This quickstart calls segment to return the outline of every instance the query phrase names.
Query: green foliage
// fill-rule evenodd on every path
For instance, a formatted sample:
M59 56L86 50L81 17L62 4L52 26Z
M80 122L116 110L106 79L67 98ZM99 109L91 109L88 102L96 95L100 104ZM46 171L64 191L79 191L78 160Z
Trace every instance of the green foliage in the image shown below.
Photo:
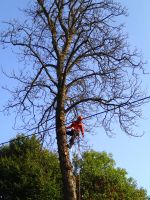
M39 142L35 137L27 138L18 135L17 140L12 141L9 146L5 146L0 149L0 198L3 200L62 200L62 183L60 170L59 165L59 161L56 153L46 150L42 148ZM128 178L126 170L119 168L115 168L115 162L112 158L112 155L104 152L101 153L93 151L83 153L82 159L78 159L77 155L75 155L73 160L74 170L74 174L76 175L77 183L77 189L79 189L79 180L80 182L80 190L81 200L149 200L145 190L141 188L139 190L136 183L133 178ZM80 170L80 178L79 175L79 168Z
M148 200L148 197L145 190L140 188L138 190L137 185L135 181L131 178L127 178L127 173L124 169L116 168L115 167L115 162L112 158L112 156L110 153L109 155L104 152L100 153L92 151L88 152L85 152L81 161L80 162L80 169L81 167L80 174L81 178L80 179L81 183L80 184L81 190L82 200L142 200Z
M10 143L11 144L0 149L0 195L1 199L14 200L50 200L48 199L60 200L62 195L62 185L60 172L59 163L56 153L51 153L46 150L42 149L42 148L38 140L34 137L30 138L26 138L18 135L17 139Z

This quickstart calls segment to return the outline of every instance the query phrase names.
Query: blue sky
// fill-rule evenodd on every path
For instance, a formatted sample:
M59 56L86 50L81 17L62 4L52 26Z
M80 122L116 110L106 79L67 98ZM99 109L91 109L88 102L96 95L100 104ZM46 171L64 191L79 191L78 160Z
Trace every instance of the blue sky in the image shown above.
M145 133L142 138L136 138L130 137L125 134L116 128L116 134L113 138L109 138L105 135L104 131L100 129L96 129L95 132L96 134L92 136L86 136L89 140L89 144L92 145L94 150L101 151L105 151L113 154L113 158L115 159L117 167L121 167L126 169L129 175L134 178L137 182L139 187L141 186L147 190L150 195L150 155L149 157L150 151L150 111L150 103L143 106L143 119L138 121L138 127L135 128L136 131ZM126 26L125 30L129 35L129 41L132 46L136 46L140 51L141 49L144 59L148 62L145 66L146 71L150 72L149 68L150 64L150 21L149 23L150 15L150 0L117 0L127 7L129 15L127 18L124 18L125 26ZM12 18L20 18L21 14L18 8L23 8L30 1L24 0L17 0L9 1L11 0L6 0L1 2L0 11L0 24L1 30L3 27L2 21L6 21ZM13 113L8 115L6 114L0 113L1 124L1 132L0 143L6 141L10 139L17 134L13 129L14 117ZM3 50L0 46L0 67L4 69L8 72L17 67L21 66L21 63L19 63L14 54L11 53L9 49ZM9 97L7 93L0 88L0 110ZM150 75L147 75L142 79L144 87L147 92L147 95L150 95L149 83ZM0 71L0 86L4 85L8 85L12 86L14 83L10 80L6 79Z

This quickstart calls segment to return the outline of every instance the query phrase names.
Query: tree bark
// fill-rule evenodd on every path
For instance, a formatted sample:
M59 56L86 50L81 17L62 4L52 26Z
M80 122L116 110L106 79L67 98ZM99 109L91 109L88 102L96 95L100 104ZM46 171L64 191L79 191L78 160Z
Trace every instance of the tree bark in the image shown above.
M56 131L58 150L60 163L60 167L62 175L63 182L64 200L75 200L77 199L76 190L76 183L75 178L73 173L73 169L72 165L70 161L68 147L67 149L67 144L65 124L65 120L64 103L64 96L62 91L61 90L58 94L57 100L56 119Z

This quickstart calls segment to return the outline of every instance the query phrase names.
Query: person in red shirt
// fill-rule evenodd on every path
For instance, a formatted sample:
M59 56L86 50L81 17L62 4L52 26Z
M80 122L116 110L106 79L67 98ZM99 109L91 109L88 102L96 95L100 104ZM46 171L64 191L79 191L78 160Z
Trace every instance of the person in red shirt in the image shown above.
M73 122L72 123L71 125L66 127L66 129L71 129L71 130L66 132L66 134L71 136L71 138L69 142L70 143L66 145L68 146L66 147L71 148L75 141L76 137L78 137L81 131L82 135L83 138L84 136L84 127L82 122L83 118L82 116L78 116L77 120Z

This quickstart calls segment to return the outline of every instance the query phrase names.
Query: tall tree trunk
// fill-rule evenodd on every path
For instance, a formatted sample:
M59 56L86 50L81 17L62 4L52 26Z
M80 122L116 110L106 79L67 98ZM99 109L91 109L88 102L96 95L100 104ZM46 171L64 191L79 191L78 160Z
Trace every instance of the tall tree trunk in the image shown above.
M71 162L70 163L69 152L67 146L66 147L67 143L66 136L65 121L64 102L63 93L62 91L58 93L57 103L56 116L56 132L58 149L60 164L61 171L63 180L63 186L64 196L64 200L75 200L77 199L76 192L76 183L75 178L73 172L73 168Z

